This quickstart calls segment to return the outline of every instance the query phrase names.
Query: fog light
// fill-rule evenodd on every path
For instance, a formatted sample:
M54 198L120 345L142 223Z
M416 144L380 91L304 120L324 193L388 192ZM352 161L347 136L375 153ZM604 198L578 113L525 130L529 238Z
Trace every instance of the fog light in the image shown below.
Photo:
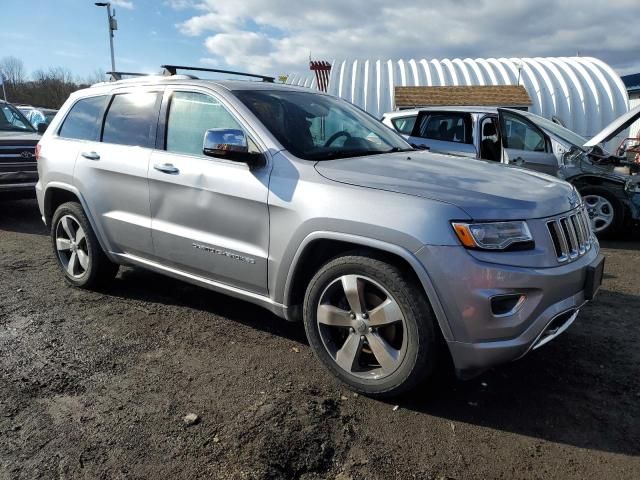
M526 298L526 296L522 294L508 294L506 295L498 295L491 298L491 309L494 316L505 316L512 315L518 311Z

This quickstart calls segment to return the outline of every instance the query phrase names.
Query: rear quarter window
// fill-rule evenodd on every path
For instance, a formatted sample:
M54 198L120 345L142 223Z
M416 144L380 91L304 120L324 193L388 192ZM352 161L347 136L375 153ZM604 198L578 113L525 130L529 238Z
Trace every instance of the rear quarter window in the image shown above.
M412 116L393 118L391 121L397 131L404 134L409 135L412 133L417 117L416 115Z
M87 140L97 140L98 138L101 121L108 97L105 95L93 97L85 98L75 103L67 115L58 133L59 136L65 138Z

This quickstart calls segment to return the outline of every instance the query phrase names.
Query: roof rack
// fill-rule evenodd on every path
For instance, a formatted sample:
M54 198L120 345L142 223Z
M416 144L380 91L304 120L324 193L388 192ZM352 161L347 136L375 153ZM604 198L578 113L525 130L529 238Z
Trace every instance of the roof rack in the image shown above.
M124 76L132 76L136 77L141 76L147 76L150 74L144 73L133 72L113 71L109 71L105 73L111 76L112 80L117 81L122 80L123 75Z
M242 72L232 71L226 70L205 68L199 67L194 67L171 65L160 65L165 71L165 75L171 76L177 74L177 70L201 71L208 72L222 73L248 77L259 78L264 82L268 82L272 83L275 81L275 77L261 75Z

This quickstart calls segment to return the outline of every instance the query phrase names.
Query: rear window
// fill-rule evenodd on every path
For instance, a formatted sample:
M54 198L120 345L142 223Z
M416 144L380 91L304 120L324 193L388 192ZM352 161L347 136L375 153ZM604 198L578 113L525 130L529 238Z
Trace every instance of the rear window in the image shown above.
M65 138L87 140L97 140L101 120L107 100L107 96L97 96L79 100L71 109L63 123L59 131L59 136Z
M161 94L157 92L135 92L115 95L106 116L102 138L102 142L151 148L155 146L155 138Z

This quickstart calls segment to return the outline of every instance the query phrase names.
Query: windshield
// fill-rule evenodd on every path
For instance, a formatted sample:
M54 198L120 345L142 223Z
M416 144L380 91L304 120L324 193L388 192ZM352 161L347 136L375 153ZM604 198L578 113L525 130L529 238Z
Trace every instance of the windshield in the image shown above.
M234 93L258 118L285 148L298 157L309 160L322 160L412 150L411 146L401 137L365 112L343 100L330 96L311 92L266 90L241 90Z
M547 131L565 141L582 148L588 140L580 135L550 120L528 112L517 112L527 118L532 122L536 124L541 128Z
M30 132L34 132L34 129L27 120L16 108L9 104L5 103L0 104L0 131L11 131Z

